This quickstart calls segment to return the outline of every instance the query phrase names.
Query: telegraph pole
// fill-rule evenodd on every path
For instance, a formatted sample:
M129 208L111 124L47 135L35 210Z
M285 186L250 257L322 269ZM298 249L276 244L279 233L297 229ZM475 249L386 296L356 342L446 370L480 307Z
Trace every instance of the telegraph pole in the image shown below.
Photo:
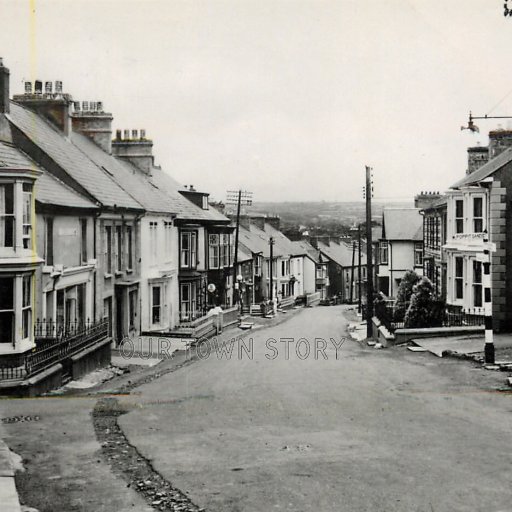
M238 255L239 233L240 212L241 206L241 199L242 191L240 190L238 191L237 210L236 220L235 243L235 247L233 269L233 278L234 298L234 302L238 305L239 301L240 293L238 288L239 284L237 280L237 273Z
M270 270L269 274L270 280L270 288L269 295L270 301L273 301L273 247L275 243L274 237L270 237L269 241L270 249L270 266L269 264Z
M373 259L372 255L373 251L372 242L372 225L371 202L373 193L372 178L372 168L366 165L366 183L365 187L366 207L366 228L367 250L367 303L366 307L367 327L367 336L369 339L372 335L373 299Z
M242 203L248 206L252 206L252 192L244 191L240 189L237 191L228 191L226 205L230 204L232 205L236 204L237 208L236 221L235 240L234 257L232 273L233 278L234 300L235 305L239 303L240 296L240 292L239 288L240 284L237 279L238 250L239 242L239 231L241 207Z
M361 226L359 223L358 228L358 313L361 313L362 309L362 298L361 294L362 290L361 283Z
M352 246L353 244L352 251L352 256L351 277L351 282L350 297L350 301L351 305L353 302L354 282L354 274L356 246L356 241L354 240Z

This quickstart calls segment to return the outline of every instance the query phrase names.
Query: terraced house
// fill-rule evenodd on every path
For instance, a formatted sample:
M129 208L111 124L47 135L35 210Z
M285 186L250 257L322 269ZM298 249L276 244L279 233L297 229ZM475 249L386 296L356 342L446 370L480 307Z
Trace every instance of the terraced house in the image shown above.
M9 70L0 64L0 186L0 236L2 243L0 266L2 293L0 356L0 380L17 381L23 387L32 375L46 376L42 387L51 387L110 359L110 345L144 332L169 333L190 321L204 316L211 305L232 303L232 227L228 218L209 206L207 194L180 186L172 177L154 164L152 145L144 130L118 131L112 139L112 114L105 112L101 102L78 102L63 91L61 82L25 83L25 93L9 98ZM213 283L216 293L208 294L208 285Z
M509 206L512 198L512 130L497 130L489 132L489 146L484 152L480 146L477 152L468 150L468 170L465 176L453 185L447 193L447 239L443 249L446 255L447 275L447 304L468 314L483 314L482 266L485 239L493 242L497 249L491 253L492 305L493 309L493 327L499 331L512 329L512 306L511 268L510 261L512 233L512 220ZM481 158L481 154L488 155L488 160ZM475 154L479 156L476 162Z

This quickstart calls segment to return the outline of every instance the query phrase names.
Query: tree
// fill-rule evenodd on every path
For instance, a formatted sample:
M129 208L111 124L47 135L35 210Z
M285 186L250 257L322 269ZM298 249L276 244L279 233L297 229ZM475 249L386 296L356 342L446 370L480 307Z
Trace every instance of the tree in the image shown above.
M413 288L418 282L420 280L420 276L415 272L409 269L404 275L401 281L397 294L394 316L395 321L401 322L404 318L413 292Z
M405 315L405 328L412 328L432 327L442 325L442 313L444 309L441 305L441 301L436 296L432 282L426 277L422 277L414 286L409 307Z

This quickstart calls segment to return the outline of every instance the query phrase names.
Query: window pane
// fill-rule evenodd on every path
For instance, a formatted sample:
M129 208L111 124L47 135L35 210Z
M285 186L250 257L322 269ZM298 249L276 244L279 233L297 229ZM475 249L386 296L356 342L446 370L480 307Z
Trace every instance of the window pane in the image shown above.
M160 300L161 292L160 294L161 288L158 286L154 286L152 290L153 298L153 306L159 306L160 304Z
M0 310L9 310L13 309L14 301L14 278L10 277L0 277Z
M463 201L461 200L456 200L455 205L456 213L455 211L455 216L458 217L463 217Z
M456 258L455 261L455 271L456 277L463 277L463 259L461 258Z
M13 343L14 339L13 337L14 333L14 312L0 312L0 343Z
M482 210L483 212L482 205L483 203L482 198L478 197L473 199L473 216L476 217L482 217Z
M31 306L31 276L24 276L23 279L23 307L27 307Z

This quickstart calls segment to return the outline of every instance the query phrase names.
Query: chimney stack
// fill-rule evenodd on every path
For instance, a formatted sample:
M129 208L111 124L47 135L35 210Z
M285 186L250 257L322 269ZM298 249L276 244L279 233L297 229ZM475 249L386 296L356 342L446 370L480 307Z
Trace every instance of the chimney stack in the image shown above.
M512 130L505 130L501 128L489 132L489 145L488 154L489 160L491 160L507 149L512 147Z
M75 102L79 105L75 110L72 117L73 126L73 130L86 136L103 149L108 154L112 154L112 125L113 117L111 113L103 112L103 102L85 101L81 101L82 108L80 111L80 102Z
M467 151L468 155L468 166L466 174L470 174L477 170L485 164L489 159L489 148L482 146L476 146L472 147L468 147Z
M59 81L55 82L55 92L52 92L52 82L44 82L45 89L43 95L43 82L40 80L35 80L33 90L31 82L25 82L24 87L24 94L15 95L13 99L18 103L42 116L48 120L63 132L67 137L71 131L71 115L72 97L67 94L62 94L62 82Z
M4 66L2 58L0 56L0 114L9 113L10 109L9 97L10 95L9 87L10 81L10 74L9 69Z
M126 160L130 162L137 168L144 173L149 175L154 165L154 158L152 152L153 142L145 137L145 129L140 130L141 137L138 136L139 131L135 129L131 131L131 138L130 135L130 130L125 129L123 133L123 138L121 138L121 130L117 130L115 139L111 141L112 147L112 154L118 157Z

